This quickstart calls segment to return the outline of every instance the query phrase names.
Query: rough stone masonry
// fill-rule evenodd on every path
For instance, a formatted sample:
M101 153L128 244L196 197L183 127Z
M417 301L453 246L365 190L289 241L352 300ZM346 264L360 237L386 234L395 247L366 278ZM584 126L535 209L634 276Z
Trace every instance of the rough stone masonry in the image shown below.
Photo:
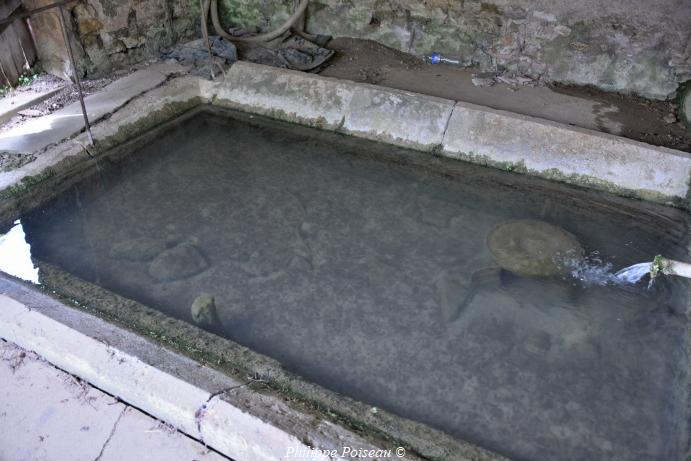
M684 83L691 80L691 3L687 0L623 0L613 1L585 0L425 0L311 0L306 25L308 31L375 40L393 48L421 56L437 51L483 71L507 73L555 83L596 86L601 89L663 100L675 97ZM199 0L82 0L69 8L74 36L83 70L94 75L140 60L179 40L199 35ZM285 20L294 7L294 0L220 0L220 13L226 26L242 27L248 30L269 29ZM58 28L38 25L39 50L44 62L57 60L61 41ZM40 6L53 0L23 0L27 7ZM50 22L50 15L44 15L36 21Z

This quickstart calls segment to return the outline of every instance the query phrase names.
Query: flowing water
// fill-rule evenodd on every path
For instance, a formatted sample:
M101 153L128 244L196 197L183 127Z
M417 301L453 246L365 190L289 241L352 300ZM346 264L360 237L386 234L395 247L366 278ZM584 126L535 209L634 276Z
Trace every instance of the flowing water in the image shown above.
M650 274L650 270L652 265L652 261L648 262L635 264L620 270L615 274L616 278L620 280L624 283L635 284L642 280L645 276ZM651 281L652 284L652 278Z
M652 262L638 263L621 269L615 272L612 262L604 262L598 257L569 261L567 264L570 269L569 276L586 286L591 286L598 285L602 286L611 285L631 285L639 283L645 276L650 274ZM652 286L653 279L651 278L649 284Z
M318 131L237 116L202 115L178 125L125 160L111 164L20 220L34 257L173 316L193 323L192 305L202 293L214 297L218 316L212 331L283 362L291 370L330 389L519 459L579 460L583 459L678 460L687 447L687 286L684 280L664 279L651 288L633 283L642 272L613 273L613 268L650 260L658 253L680 260L687 259L688 232L686 216L678 211L617 198ZM563 228L579 239L589 256L575 263L570 273L544 278L523 277L500 268L487 247L486 236L498 224L525 218L545 221Z

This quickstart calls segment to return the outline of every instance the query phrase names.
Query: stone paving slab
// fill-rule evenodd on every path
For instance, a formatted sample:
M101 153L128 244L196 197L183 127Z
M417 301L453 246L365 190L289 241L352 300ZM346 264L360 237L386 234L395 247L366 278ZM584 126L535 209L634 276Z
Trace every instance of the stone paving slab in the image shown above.
M157 460L164 461L221 461L229 459L208 449L200 443L189 438L132 407L126 407L101 455L98 461L128 461L144 459L151 461Z
M0 151L28 153L35 152L80 132L84 129L84 122L79 100L56 112L32 120L6 132L0 133ZM151 66L133 73L108 85L101 91L85 98L85 104L89 118L92 123L121 107L135 97L165 82L169 76L184 71L181 66L163 63Z
M75 461L96 459L125 407L115 399L92 387L77 381L69 375L40 360L34 355L26 352L7 342L0 341L0 428L0 459L20 461L50 461L60 458Z
M0 123L3 123L8 120L20 111L35 104L39 103L52 96L63 89L64 85L63 86L42 92L28 91L17 91L13 94L0 99Z
M151 461L222 461L227 459L172 428L132 407L54 367L37 356L11 343L0 340L0 429L0 460L27 461L51 461L62 459L73 461L127 461L143 459Z

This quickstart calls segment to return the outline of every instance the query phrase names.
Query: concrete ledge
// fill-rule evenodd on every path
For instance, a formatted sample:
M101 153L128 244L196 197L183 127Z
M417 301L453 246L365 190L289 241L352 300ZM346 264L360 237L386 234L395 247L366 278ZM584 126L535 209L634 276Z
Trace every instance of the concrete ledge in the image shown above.
M80 103L76 102L51 114L33 119L22 125L0 134L0 151L27 153L32 153L58 142L84 130L84 123ZM156 64L133 73L112 83L99 92L86 97L84 101L90 121L93 123L110 113L120 108L133 98L162 84L171 76L183 72L184 68L178 65L166 64Z
M224 78L211 87L205 85L204 94L213 104L267 116L278 119L324 129L335 130L341 126L348 106L356 89L349 82L321 77L315 75L244 62L236 62Z
M691 176L691 155L610 135L475 105L385 88L238 61L221 80L214 82L194 77L175 78L137 97L112 114L109 120L96 124L93 130L98 145L87 150L86 136L82 134L38 153L35 160L16 170L0 173L0 196L16 195L24 189L23 181L34 184L47 174L63 169L66 158L83 161L195 106L206 103L377 141L434 153L466 161L647 200L688 208L689 180ZM174 68L158 74L158 80Z
M452 101L408 92L324 77L239 61L233 65L224 80L214 85L202 84L202 93L212 104L267 116L286 121L340 132L368 139L416 149L429 151L440 145L453 105Z
M385 449L356 434L312 414L298 412L276 396L250 389L251 379L239 380L171 351L104 320L68 307L53 299L0 276L0 337L35 353L60 368L83 379L106 392L162 420L217 451L238 461L305 459L291 454L309 453L311 448L315 449L309 459L320 460L351 459L347 457L322 455L318 450L340 449L345 445L366 450ZM412 454L408 459L419 459Z
M550 179L587 186L656 201L686 197L691 170L691 154L646 144L602 133L570 127L557 123L459 102L454 108L443 143L443 155L464 160L521 172Z
M341 132L368 139L430 152L440 145L454 104L452 101L413 93L361 84L353 84L355 91L346 112Z
M202 92L213 104L237 109L287 121L340 132L363 138L425 151L437 151L446 156L471 162L652 201L687 206L686 200L691 176L691 154L654 146L611 135L470 104L430 97L398 90L339 80L238 61L222 82L202 85Z
M101 154L164 123L201 104L199 79L190 77L182 77L173 79L164 84L128 102L124 108L113 113L109 119L93 126L92 131L97 145L90 147L86 133L82 133L58 144L46 148L37 154L35 160L17 169L0 173L0 229L22 211L36 204L27 198L27 192L38 190L48 180L55 182L77 175L84 169L98 167L91 163Z
M94 333L88 336L44 314L45 309L56 310L55 314L74 318L74 313L67 311L57 312L60 307L49 302L39 305L26 305L0 293L0 336L26 349L33 351L58 367L83 379L103 390L124 400L132 405L173 424L182 431L196 438L200 438L195 413L215 393L227 388L242 384L226 376L216 375L209 369L198 369L192 361L174 357L165 350L147 351L151 346L142 338L130 333L119 331L113 326L88 315L80 316L85 326ZM177 362L180 367L189 371L196 367L198 373L208 374L207 379L198 379L197 382L216 383L205 389L165 372L161 364L172 360ZM155 367L138 358L142 353L161 358Z

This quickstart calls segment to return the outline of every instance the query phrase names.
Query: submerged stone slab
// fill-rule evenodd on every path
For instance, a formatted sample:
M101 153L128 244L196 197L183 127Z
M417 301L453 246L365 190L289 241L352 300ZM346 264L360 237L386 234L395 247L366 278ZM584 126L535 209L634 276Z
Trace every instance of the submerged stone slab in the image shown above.
M450 157L565 182L655 201L661 201L683 198L687 195L691 173L691 156L683 152L650 145L602 133L567 126L553 122L460 102L454 108L443 142L443 154Z
M203 271L209 266L205 258L195 246L189 243L184 243L172 248L164 251L157 256L151 263L149 267L149 274L158 281L172 281L187 278L197 274Z
M162 252L165 248L165 241L161 239L156 239L143 237L143 238L130 239L115 243L111 248L110 257L116 259L120 259L130 261L147 261L152 259Z

